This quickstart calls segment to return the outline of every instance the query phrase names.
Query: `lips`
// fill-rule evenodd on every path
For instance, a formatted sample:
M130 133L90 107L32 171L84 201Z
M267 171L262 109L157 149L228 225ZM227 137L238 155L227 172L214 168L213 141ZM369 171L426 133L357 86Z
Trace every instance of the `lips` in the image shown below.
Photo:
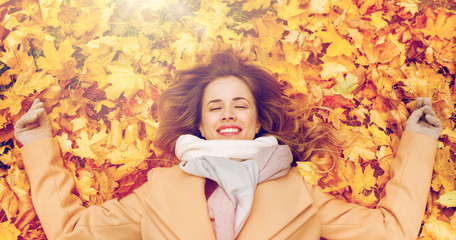
M241 128L235 125L224 125L217 129L217 132L222 135L227 136L235 135L239 134L242 130Z

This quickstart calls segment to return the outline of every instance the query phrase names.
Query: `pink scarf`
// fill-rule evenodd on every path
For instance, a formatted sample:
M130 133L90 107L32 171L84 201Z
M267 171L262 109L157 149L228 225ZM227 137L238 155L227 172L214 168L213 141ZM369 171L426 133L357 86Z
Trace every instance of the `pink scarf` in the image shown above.
M176 156L183 161L180 165L182 170L193 175L204 177L214 180L219 185L208 200L209 215L213 221L213 225L217 239L222 240L230 240L235 239L241 230L250 213L255 190L258 183L282 177L288 174L292 160L292 155L288 146L278 144L277 139L272 136L258 138L254 140L204 140L191 135L182 135L176 143Z

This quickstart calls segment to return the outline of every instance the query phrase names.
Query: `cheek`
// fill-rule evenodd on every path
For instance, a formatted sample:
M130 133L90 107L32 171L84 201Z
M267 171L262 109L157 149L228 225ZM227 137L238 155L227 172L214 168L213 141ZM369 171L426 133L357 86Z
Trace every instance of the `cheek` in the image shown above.
M211 114L202 114L202 118L200 123L199 126L200 132L206 132L210 129L213 124L214 120L214 116L211 116Z

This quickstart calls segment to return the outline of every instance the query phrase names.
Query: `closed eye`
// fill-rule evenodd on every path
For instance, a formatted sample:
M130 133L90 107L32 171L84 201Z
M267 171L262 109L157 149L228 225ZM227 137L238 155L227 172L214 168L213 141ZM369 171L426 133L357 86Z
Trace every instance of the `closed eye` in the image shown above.
M210 108L209 111L216 111L222 109L218 107L215 108Z
M235 108L244 109L248 108L245 106L235 106Z

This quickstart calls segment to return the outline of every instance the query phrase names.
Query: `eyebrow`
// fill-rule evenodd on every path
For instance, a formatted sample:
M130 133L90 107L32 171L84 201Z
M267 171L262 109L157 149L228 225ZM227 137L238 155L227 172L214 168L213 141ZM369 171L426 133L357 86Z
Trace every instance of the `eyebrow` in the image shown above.
M248 102L250 105L250 102L244 97L236 97L231 100L236 101L244 100ZM218 103L223 101L220 99L212 99L214 100L210 100L207 104L208 105L212 103Z

